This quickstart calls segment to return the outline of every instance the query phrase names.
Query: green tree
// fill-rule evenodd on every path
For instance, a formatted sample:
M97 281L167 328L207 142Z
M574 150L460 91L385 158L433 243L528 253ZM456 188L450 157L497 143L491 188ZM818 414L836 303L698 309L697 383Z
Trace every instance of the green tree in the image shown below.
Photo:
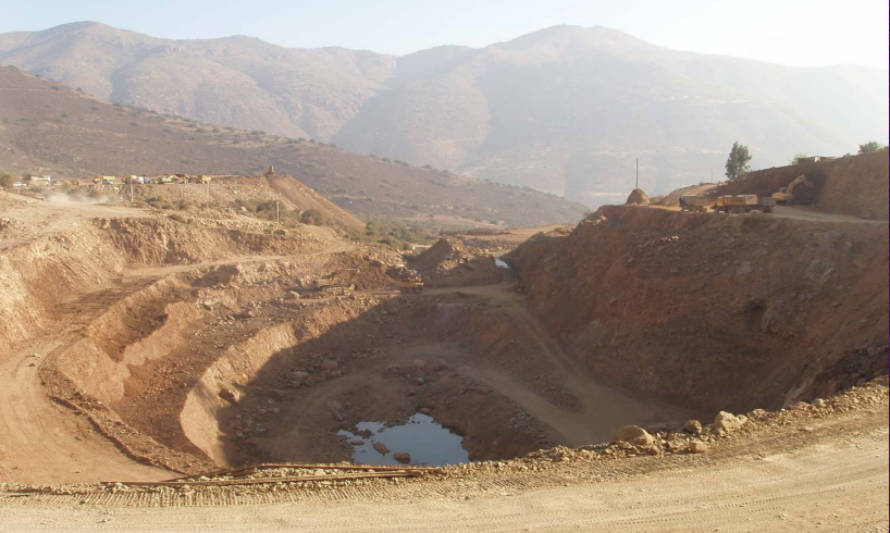
M859 154L863 154L867 153L876 152L884 147L875 141L870 141L864 144L859 145Z
M725 165L727 178L731 181L736 181L744 177L749 169L748 162L752 159L747 146L734 142L730 153Z
M15 180L11 174L5 173L0 172L0 188L10 189L14 186Z

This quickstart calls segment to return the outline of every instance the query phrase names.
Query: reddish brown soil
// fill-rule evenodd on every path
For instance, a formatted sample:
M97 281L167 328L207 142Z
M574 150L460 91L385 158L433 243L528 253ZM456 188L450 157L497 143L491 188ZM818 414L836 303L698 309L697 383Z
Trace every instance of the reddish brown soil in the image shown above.
M505 459L557 444L580 446L607 440L618 427L635 422L653 430L676 428L688 417L711 418L716 410L772 407L831 393L885 371L887 225L757 216L688 215L660 208L605 207L569 233L558 228L539 233L453 235L411 260L429 283L422 292L400 292L405 259L390 249L348 242L331 229L301 225L281 234L270 230L268 222L236 214L192 212L182 221L168 213L96 206L60 206L2 195L9 219L0 274L5 290L1 400L17 406L0 416L4 429L23 438L1 441L0 475L18 481L44 476L77 481L120 475L132 459L154 467L129 474L158 479L164 471L197 472L219 465L269 461L336 461L350 458L349 446L336 432L367 420L401 422L417 411L427 413L462 436L472 459ZM532 238L506 257L512 269L497 269L493 261L529 234ZM45 443L36 437L48 426L59 437ZM27 458L36 454L52 458L43 464ZM80 444L84 430L97 443Z
M853 224L789 219L767 215L733 216L687 214L652 208L611 207L603 208L580 224L568 237L533 238L511 255L530 307L570 356L601 378L640 391L645 391L684 404L734 409L775 408L799 399L827 394L887 370L887 224Z

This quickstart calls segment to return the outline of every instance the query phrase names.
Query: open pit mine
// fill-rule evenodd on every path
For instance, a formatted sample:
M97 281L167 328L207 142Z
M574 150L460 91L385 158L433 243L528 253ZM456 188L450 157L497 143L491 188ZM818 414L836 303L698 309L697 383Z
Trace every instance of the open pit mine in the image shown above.
M606 206L572 226L455 233L408 253L350 238L346 225L289 224L234 208L131 207L125 203L68 202L0 191L0 511L15 517L17 503L185 506L383 498L457 501L490 495L525 495L562 486L579 494L658 479L685 504L703 497L705 486L724 496L730 515L749 504L758 524L775 514L762 504L776 491L801 515L818 512L820 498L842 498L827 482L848 464L846 503L862 512L843 523L861 525L876 521L872 488L886 481L888 221L788 207L769 214L684 213L674 206ZM621 524L616 507L587 515L581 503L566 514L580 525ZM807 470L813 484L761 487L758 467L773 459L773 474L785 480ZM657 529L658 520L638 514L635 529ZM697 517L724 521L716 506ZM726 472L737 472L735 485L720 482ZM655 489L651 501L672 503Z

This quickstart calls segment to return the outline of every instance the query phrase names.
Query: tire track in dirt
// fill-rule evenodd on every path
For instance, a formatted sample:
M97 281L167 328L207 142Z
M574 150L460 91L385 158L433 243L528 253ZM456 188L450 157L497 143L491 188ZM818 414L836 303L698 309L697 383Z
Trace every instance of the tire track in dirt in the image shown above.
M152 494L105 493L86 497L54 496L0 501L0 523L18 531L34 531L56 523L74 531L94 530L96 522L111 522L115 529L165 531L228 529L232 530L391 531L395 526L401 531L553 531L576 530L613 531L810 531L877 531L886 530L888 477L888 433L885 425L850 437L850 428L886 420L886 409L842 423L826 419L827 437L800 446L796 427L784 427L763 436L786 436L786 442L774 453L756 460L748 452L759 444L758 436L735 443L724 457L692 462L680 456L666 464L644 459L617 461L631 472L600 484L589 476L617 462L584 465L571 478L530 473L527 483L498 479L497 473L460 488L452 479L342 487L325 490L292 490L257 494L196 494L186 498ZM122 505L174 506L166 509L118 507ZM299 503L300 513L295 513L293 503ZM650 471L644 464L662 468ZM87 505L75 505L79 498Z
M51 481L57 482L76 482L93 481L111 476L123 479L159 479L169 476L168 471L139 464L124 455L108 440L96 433L88 421L51 401L42 385L38 370L44 358L53 351L70 341L70 337L63 335L48 339L41 339L24 347L0 364L0 405L5 406L0 412L0 434L5 436L0 443L0 473L5 479L31 483Z

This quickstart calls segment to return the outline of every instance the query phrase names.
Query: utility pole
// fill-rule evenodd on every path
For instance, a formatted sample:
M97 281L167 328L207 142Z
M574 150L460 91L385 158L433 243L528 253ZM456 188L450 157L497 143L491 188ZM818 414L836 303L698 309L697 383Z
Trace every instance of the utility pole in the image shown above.
M134 201L134 184L132 180L131 179L130 186L130 203L132 204Z
M637 157L635 160L636 172L635 189L639 189L639 161Z

